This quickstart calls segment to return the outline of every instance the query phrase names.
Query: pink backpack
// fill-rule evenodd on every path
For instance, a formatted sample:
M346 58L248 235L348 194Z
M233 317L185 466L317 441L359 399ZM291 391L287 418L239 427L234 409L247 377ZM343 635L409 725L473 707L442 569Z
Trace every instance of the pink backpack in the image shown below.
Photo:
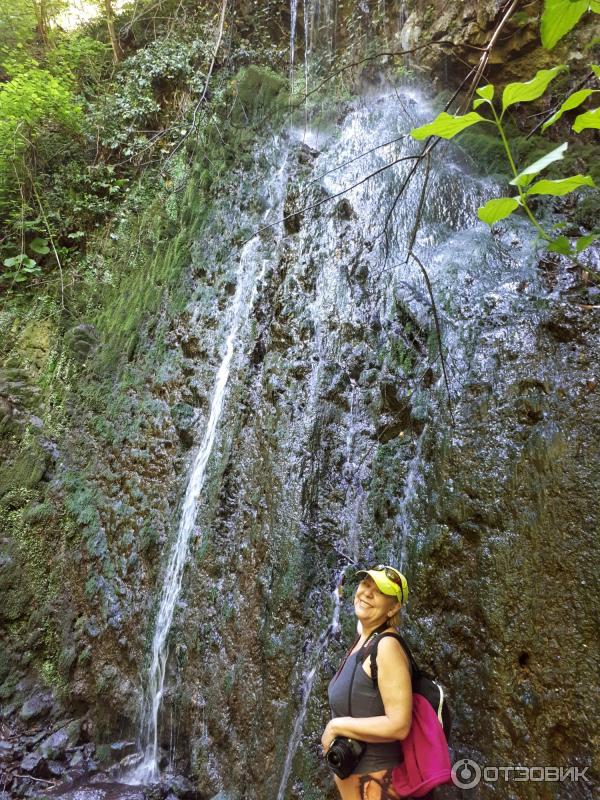
M438 785L451 783L451 767L448 746L443 728L431 704L421 694L413 694L413 705L411 729L408 735L401 743L404 758L403 762L394 768L392 775L392 785L399 797L421 797Z

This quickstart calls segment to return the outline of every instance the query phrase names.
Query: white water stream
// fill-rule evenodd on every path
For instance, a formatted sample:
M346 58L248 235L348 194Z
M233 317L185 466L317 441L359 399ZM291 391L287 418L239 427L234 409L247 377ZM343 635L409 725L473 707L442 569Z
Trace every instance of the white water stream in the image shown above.
M340 589L344 575L349 566L346 566L338 575L335 582L335 587L332 593L333 607L332 620L320 636L314 648L311 663L303 675L301 686L302 701L294 723L289 742L277 796L277 800L284 800L286 790L294 758L301 736L311 694L321 657L330 640L340 629L339 619L340 613Z
M177 533L164 575L151 650L151 660L141 713L140 738L144 759L121 781L135 785L154 782L159 776L158 758L159 748L158 734L160 709L165 687L165 677L168 654L168 638L174 615L181 592L184 569L187 558L189 541L194 530L209 460L212 453L223 408L226 388L236 347L240 347L240 332L249 316L256 297L257 287L270 259L261 253L261 240L257 236L246 243L241 252L236 277L236 290L227 315L227 334L222 358L215 380L208 419L202 440L191 467ZM267 190L268 207L262 219L263 225L275 210L280 219L282 214L286 164L285 155L282 151L278 169L274 172ZM257 268L262 259L262 270Z
M295 46L295 39L297 16L297 0L290 0L290 57L290 86L293 93L294 81Z

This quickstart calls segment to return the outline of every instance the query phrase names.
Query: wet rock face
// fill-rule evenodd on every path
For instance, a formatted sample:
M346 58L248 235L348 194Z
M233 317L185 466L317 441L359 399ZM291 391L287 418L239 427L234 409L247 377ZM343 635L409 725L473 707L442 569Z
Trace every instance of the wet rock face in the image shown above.
M434 82L441 88L444 82L461 81L465 74L465 64L475 65L479 61L481 49L487 46L495 30L505 15L507 7L493 0L476 1L468 0L459 4L450 4L437 0L409 0L403 7L406 13L398 34L404 51L431 42L452 43L444 46L426 48L416 59L418 69L429 72ZM505 84L511 81L523 81L525 75L533 75L539 70L573 58L578 61L578 52L592 36L593 20L582 22L570 39L560 42L557 50L547 51L541 47L539 29L544 0L536 0L528 5L525 15L516 8L505 24L490 54L488 70L493 82Z
M492 234L475 223L476 209L496 188L464 177L448 158L434 163L419 248L430 277L443 334L444 376L431 305L421 271L405 260L420 189L415 185L398 206L385 248L381 204L393 202L405 168L387 171L376 189L367 183L340 205L324 204L304 212L297 230L281 224L290 195L305 187L305 205L316 203L382 165L380 153L340 170L338 165L398 132L398 114L383 97L348 112L331 139L310 152L286 133L257 150L255 171L236 175L191 249L189 304L164 329L112 394L83 393L55 459L42 447L17 462L29 477L26 496L7 485L11 529L2 542L0 574L10 659L0 662L3 713L29 727L0 758L27 766L30 781L102 770L87 797L134 797L137 789L117 787L110 767L128 757L136 725L161 580L177 530L186 477L210 416L214 387L231 328L236 269L243 258L247 311L240 322L216 443L210 458L171 634L160 728L161 764L187 776L159 789L166 796L198 792L201 797L277 798L292 728L313 666L318 669L285 797L334 797L331 781L317 746L328 715L325 690L354 627L348 586L342 610L343 634L315 664L316 642L332 618L334 580L350 559L364 564L388 561L403 566L412 591L403 627L419 661L439 674L452 699L455 753L488 764L589 764L598 756L589 732L594 729L593 704L581 687L595 686L599 659L592 623L598 614L593 554L599 521L595 492L600 476L600 401L597 388L598 310L579 305L585 289L568 270L540 271L526 226L516 221ZM25 675L43 668L48 619L57 620L55 656L42 674L62 687L61 702L82 721L80 737L52 716L53 703ZM23 593L14 577L52 575ZM247 232L275 223L252 241ZM546 797L536 785L522 797ZM17 644L18 625L27 631L27 642ZM309 188L308 180L337 168ZM571 797L567 784L554 797Z

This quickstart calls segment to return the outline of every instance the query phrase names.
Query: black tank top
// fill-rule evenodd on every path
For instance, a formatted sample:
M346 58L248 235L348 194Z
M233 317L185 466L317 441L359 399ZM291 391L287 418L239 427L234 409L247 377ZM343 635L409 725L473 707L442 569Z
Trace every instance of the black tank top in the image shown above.
M368 717L385 715L385 710L379 689L374 686L371 678L365 671L361 662L364 652L362 648L347 658L341 670L331 681L328 688L328 696L332 717L350 716L355 717ZM366 743L366 748L352 774L362 774L392 768L404 759L399 741L385 743ZM352 683L351 695L349 692Z

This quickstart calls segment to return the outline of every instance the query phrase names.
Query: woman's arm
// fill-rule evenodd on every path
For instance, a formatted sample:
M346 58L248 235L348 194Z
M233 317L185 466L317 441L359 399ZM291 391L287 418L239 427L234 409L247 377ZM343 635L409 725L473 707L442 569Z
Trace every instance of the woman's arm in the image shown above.
M410 730L412 714L412 696L411 679L407 656L398 641L391 637L386 637L379 643L377 656L378 676L378 684L385 710L385 715L374 717L341 717L332 719L326 728L322 738L323 746L326 752L335 736L345 736L367 742L376 743L388 742L405 739Z

